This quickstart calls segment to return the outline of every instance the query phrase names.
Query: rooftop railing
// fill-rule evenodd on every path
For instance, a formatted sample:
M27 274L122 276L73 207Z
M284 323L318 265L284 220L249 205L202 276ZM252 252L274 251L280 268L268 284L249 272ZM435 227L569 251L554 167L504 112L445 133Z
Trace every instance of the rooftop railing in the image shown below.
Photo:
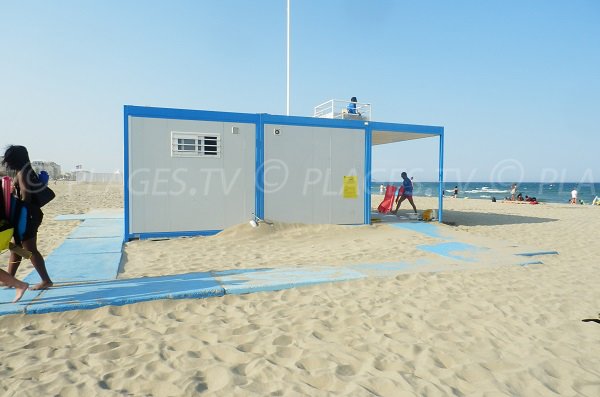
M313 117L337 119L350 119L371 121L371 103L366 103L354 102L341 100L331 99L319 105L315 106ZM350 103L355 105L355 110L350 106L349 108Z

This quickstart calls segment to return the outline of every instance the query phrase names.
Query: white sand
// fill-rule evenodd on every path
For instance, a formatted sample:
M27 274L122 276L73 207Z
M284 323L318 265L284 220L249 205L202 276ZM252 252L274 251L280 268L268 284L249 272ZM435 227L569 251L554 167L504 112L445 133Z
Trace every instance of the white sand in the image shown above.
M161 301L86 311L0 317L0 396L57 395L138 395L166 396L189 395L295 395L409 396L413 395L550 396L600 396L600 324L580 321L585 318L597 318L600 311L599 233L600 207L560 205L517 205L450 198L445 200L445 220L459 225L451 230L465 231L475 239L483 237L559 251L561 255L542 258L545 264L525 267L514 266L470 271L408 274L265 293L197 300ZM363 227L283 225L254 229L242 224L214 237L128 243L124 278L220 269L389 262L429 255L415 249L415 245L433 240L381 225ZM119 186L60 184L55 186L59 198L47 206L39 244L44 254L59 245L77 223L51 220L57 214L84 212L92 208L119 207L123 198ZM434 207L435 200L416 198L418 208ZM18 276L25 276L33 267L25 262Z

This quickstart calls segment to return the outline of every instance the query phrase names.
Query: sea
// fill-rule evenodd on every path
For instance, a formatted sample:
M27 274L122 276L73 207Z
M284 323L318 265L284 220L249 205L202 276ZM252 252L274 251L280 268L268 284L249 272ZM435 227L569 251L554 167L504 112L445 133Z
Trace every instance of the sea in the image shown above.
M583 201L583 204L591 204L596 196L600 197L600 183L580 183L574 182L554 183L525 182L521 183L517 183L517 194L521 193L523 197L527 196L531 197L535 197L538 202L557 203L568 203L571 198L571 190L576 189L578 193L577 197L579 201ZM502 200L510 196L510 192L512 183L470 182L466 183L460 182L444 182L444 193L446 197L452 197L455 186L458 186L458 198L464 198L486 200L492 200L493 197L497 200ZM438 197L439 182L425 182L413 181L414 192L414 196ZM371 182L371 194L380 194L380 185L393 185L397 187L401 186L402 181L388 182Z

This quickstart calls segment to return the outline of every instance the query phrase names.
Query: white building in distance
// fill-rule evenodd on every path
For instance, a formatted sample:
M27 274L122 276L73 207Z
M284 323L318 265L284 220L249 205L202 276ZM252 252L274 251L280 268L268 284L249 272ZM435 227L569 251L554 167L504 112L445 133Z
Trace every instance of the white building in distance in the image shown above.
M32 168L39 174L41 170L45 170L49 175L51 179L58 179L62 174L61 170L61 166L55 163L56 162L36 160L31 162Z

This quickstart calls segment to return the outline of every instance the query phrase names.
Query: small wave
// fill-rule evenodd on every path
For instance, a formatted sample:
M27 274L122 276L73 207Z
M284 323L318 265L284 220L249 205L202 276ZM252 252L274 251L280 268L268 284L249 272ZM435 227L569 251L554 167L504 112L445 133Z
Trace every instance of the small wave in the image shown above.
M487 188L489 189L476 189L465 191L464 193L474 194L483 193L508 193L508 190L503 190L491 189Z

